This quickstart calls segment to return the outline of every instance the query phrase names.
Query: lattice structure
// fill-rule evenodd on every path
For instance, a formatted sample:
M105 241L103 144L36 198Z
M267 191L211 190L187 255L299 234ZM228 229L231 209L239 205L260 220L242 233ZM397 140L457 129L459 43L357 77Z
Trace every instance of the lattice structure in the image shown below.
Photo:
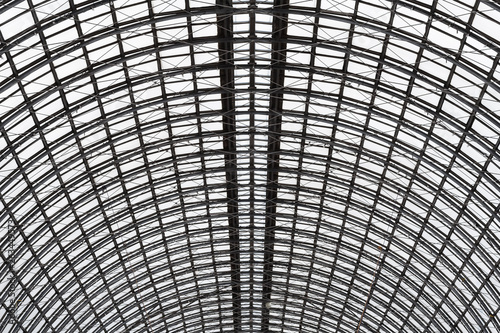
M0 226L0 240L0 332L316 332L500 332L500 152L500 6L491 0L341 0L220 0L212 1L190 0L6 0L0 2Z

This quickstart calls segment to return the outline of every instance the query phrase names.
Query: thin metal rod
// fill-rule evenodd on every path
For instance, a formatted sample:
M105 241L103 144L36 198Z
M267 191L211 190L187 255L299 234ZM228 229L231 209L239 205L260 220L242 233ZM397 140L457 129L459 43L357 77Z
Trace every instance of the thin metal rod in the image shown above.
M377 264L373 272L372 280L364 307L356 330L356 333L358 333L361 326L364 314L366 310L371 293L374 283L377 271L378 271L380 263L382 251L382 247L380 245L379 247L379 254Z

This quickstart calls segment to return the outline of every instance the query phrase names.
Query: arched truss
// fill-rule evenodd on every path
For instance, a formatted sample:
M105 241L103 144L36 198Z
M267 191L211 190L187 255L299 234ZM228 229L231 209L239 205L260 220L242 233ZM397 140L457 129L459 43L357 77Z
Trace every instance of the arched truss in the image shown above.
M500 183L499 137L500 129L499 5L489 0L385 1L189 0L67 1L5 0L0 5L0 170L1 284L0 332L499 332L500 276Z

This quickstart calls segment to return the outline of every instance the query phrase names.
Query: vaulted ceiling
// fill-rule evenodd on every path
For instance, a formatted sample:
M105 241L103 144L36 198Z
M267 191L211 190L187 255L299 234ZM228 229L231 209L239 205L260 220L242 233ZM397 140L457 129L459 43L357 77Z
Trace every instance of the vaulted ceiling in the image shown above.
M221 0L123 0L117 1L13 0L0 3L0 332L500 332L500 151L500 5L490 0L355 1Z

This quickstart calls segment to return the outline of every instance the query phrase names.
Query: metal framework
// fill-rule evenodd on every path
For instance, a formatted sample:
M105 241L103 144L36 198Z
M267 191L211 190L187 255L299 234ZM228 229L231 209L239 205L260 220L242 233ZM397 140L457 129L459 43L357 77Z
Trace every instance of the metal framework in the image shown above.
M500 332L500 38L500 6L491 0L407 0L403 1L181 0L6 0L0 2L0 310L0 332L452 332Z

